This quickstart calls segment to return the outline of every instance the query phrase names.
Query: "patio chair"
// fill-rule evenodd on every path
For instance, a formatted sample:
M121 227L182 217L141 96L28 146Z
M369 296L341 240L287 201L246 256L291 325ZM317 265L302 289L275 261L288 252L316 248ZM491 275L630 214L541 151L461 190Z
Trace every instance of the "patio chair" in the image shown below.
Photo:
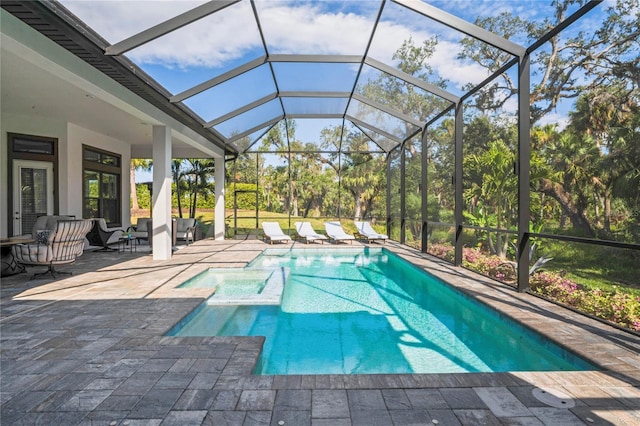
M196 226L196 218L176 218L176 240L184 240L187 246L190 240L192 244L195 240Z
M85 241L85 237L93 225L93 221L88 219L83 219L79 220L59 220L54 231L47 230L43 230L34 236L35 242L27 244L16 244L13 249L16 260L20 263L27 266L47 266L47 270L41 273L37 273L33 275L32 279L40 275L48 274L50 273L55 280L57 274L73 274L70 272L62 272L55 269L55 265L72 264L83 253Z
M46 230L54 231L56 227L57 222L60 220L73 220L77 218L72 215L44 215L38 217L35 222L33 226L30 234L24 234L25 238L27 236L34 238L39 231Z
M118 249L109 246L109 239L117 232L123 232L123 229L113 228L107 228L106 221L104 218L96 218L92 220L94 225L86 236L86 238L91 246L101 246L102 248L95 251L115 251ZM116 243L117 240L111 242L111 244Z
M349 241L352 245L352 241L356 239L354 236L346 233L341 226L340 222L325 222L325 229L328 236L330 240L332 240L336 243L343 241Z
M133 225L128 228L127 231L130 236L137 239L137 240L144 239L150 242L149 234L152 230L152 218L138 218L136 226Z
M264 236L265 242L269 242L271 245L274 241L287 242L292 241L291 237L282 231L278 222L262 222L262 227L264 232Z
M313 229L310 222L295 222L295 225L298 236L307 243L315 241L320 241L323 245L324 240L328 240L326 236L318 233Z
M377 233L373 228L369 222L363 221L354 221L357 230L356 235L357 238L365 240L368 242L374 241L378 241L382 240L384 244L388 238L388 235Z

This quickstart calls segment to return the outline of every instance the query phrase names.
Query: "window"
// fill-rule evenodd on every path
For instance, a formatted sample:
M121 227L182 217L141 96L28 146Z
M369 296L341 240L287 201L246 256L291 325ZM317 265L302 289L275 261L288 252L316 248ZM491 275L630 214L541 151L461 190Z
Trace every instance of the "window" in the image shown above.
M121 176L122 172L121 159L119 155L100 150L92 147L83 146L83 218L104 218L108 227L121 226Z

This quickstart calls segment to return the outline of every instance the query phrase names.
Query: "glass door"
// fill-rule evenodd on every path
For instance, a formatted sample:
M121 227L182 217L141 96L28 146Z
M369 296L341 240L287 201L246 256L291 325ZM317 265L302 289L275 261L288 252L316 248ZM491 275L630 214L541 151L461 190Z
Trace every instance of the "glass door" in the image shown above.
M53 181L53 163L40 161L13 160L13 192L14 196L13 205L14 209L13 222L13 231L14 235L19 235L31 232L36 220L39 216L53 214L54 200Z

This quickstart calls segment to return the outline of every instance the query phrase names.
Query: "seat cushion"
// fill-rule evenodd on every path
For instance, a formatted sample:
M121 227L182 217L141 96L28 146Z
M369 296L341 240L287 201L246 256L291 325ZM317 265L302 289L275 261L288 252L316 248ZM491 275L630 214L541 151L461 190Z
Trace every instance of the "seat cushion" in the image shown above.
M136 228L136 232L140 233L145 232L143 233L147 233L151 227L152 219L148 218L139 218L137 222Z
M193 218L177 218L177 231L178 235L183 234L187 231L188 228L196 226L195 225L195 219Z
M30 244L18 244L13 247L14 255L17 261L24 264L44 264L50 262L52 259L52 251L50 246L34 243Z
M55 231L58 220L70 220L75 219L75 216L65 215L45 215L37 218L32 229L31 235L35 238L37 231L42 230L48 230Z

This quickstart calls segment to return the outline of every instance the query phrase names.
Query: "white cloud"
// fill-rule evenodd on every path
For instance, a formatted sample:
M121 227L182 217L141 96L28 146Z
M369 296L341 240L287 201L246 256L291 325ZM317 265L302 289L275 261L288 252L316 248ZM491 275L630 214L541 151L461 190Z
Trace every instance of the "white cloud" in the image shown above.
M262 44L249 2L243 2L215 13L131 51L127 55L137 62L162 64L172 67L202 66L216 68L222 66L229 61L238 60L249 51L253 49L262 49Z
M260 21L271 53L322 54L363 54L373 27L373 21L367 17L339 11L333 13L322 10L309 4L299 4L294 7L277 3L261 2L259 10Z
M134 35L139 32L205 3L205 1L183 0L162 1L156 0L60 0L62 4L108 41L113 44Z
M350 9L331 9L332 3L258 1L256 5L265 37L270 53L335 54L362 55L369 40L376 10L367 3L357 3L367 14L354 13L355 6ZM173 68L196 66L216 68L234 66L245 61L244 56L251 52L249 60L263 53L261 40L250 3L244 0L131 51L126 55L140 64L158 64ZM429 63L439 75L449 80L451 90L457 90L466 83L478 83L487 76L486 70L478 65L456 59L461 47L458 42L462 36L455 31L413 14L408 14L406 9L393 5L390 15L394 20L385 19L379 22L369 55L391 65L394 52L411 36L417 46L434 35L431 31L438 31L439 43ZM98 1L64 0L66 6L111 43L118 42L178 14L204 3L199 1L146 1L102 0ZM468 9L468 2L452 2L452 8ZM479 2L477 9L488 10L488 2ZM499 8L513 7L510 2L504 2Z

